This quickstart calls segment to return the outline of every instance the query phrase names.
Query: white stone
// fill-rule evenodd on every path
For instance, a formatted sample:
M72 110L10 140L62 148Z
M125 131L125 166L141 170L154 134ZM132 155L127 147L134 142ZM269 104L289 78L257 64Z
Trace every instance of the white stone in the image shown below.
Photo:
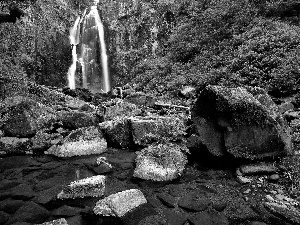
M58 194L57 198L62 199L74 198L95 197L99 197L103 196L105 189L105 183L106 177L102 175L97 175L99 176L94 176L76 181L72 182L68 185Z
M143 194L140 190L136 189L131 189L125 191L119 192L115 194L113 194L97 202L96 205L93 210L95 214L105 216L112 216L121 217L123 216L130 211L145 203L147 203L147 201Z

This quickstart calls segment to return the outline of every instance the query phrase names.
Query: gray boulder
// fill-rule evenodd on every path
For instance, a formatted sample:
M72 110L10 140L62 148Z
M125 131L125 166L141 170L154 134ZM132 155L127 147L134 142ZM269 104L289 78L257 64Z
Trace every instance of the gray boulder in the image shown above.
M125 215L125 214L143 204L147 203L147 201L143 194L140 190L136 189L131 189L125 191L119 192L115 194L113 194L97 202L96 205L93 210L96 215L121 217Z
M247 87L230 88L219 86L215 86L209 85L202 91L192 109L192 118L197 127L198 133L201 138L203 143L213 155L222 156L227 152L238 158L256 159L274 156L280 156L289 154L293 154L291 139L290 128L279 112L275 104L269 96L262 89Z
M152 145L137 152L136 163L136 167L134 171L134 177L136 177L147 180L160 181L165 181L172 180L178 178L182 174L184 169L187 162L187 158L184 152L188 151L185 147L175 144L167 143L169 144L158 144Z
M2 152L2 154L21 153L23 153L24 154L29 152L31 144L28 138L7 137L1 137L0 140L0 152Z
M76 130L72 132L63 140L61 145L54 145L45 152L47 154L51 154L60 157L68 157L84 155L99 154L103 153L103 152L107 151L107 143L102 134L97 128L92 126L92 127L81 128Z
M157 116L149 116L145 117L132 117L130 118L132 133L134 144L138 145L145 146L149 145L155 142L161 142L178 141L184 139L183 135L185 134L185 128L183 119L177 117L171 116L167 117Z

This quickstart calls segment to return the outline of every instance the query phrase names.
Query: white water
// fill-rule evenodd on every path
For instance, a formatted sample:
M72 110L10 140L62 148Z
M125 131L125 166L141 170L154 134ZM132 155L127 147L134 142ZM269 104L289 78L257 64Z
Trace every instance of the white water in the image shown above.
M94 7L92 7L91 13L92 11L95 15L95 18L98 30L100 42L101 55L101 59L103 76L103 86L104 90L102 90L106 93L109 92L111 88L110 85L109 75L108 68L108 57L107 57L105 41L104 34L104 28L102 23L96 6Z
M78 26L80 19L80 17L78 17L75 22L74 26L70 29L70 36L69 36L71 47L72 45L72 64L69 69L68 72L68 80L69 88L71 89L75 89L75 79L76 65L77 59L76 46L79 42L79 31Z
M68 74L69 89L75 89L75 80L76 64L77 60L81 62L82 68L82 86L85 88L93 88L98 85L95 83L90 84L90 80L91 74L89 73L96 74L97 68L95 58L93 56L91 61L91 49L88 48L91 46L82 45L80 57L81 58L77 59L76 46L84 40L80 40L80 27L82 23L84 33L86 26L91 18L95 18L95 27L97 30L95 35L98 35L99 39L99 48L101 51L101 62L102 74L97 78L102 81L101 87L102 91L106 93L110 91L111 89L108 66L108 56L107 56L103 24L101 20L96 6L92 6L90 11L86 16L86 9L82 18L78 17L75 22L73 27L70 30L70 43L72 46L72 56L73 62L69 69ZM101 90L90 90L96 93ZM96 88L99 89L100 87Z

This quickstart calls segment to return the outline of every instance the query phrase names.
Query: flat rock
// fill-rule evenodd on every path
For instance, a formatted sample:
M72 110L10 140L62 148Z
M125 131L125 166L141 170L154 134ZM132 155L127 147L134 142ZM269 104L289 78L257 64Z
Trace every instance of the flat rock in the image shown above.
M229 225L229 222L225 215L222 213L214 211L206 211L198 213L194 216L192 216L188 218L189 222L194 225Z
M279 216L284 219L284 220L293 224L300 224L300 212L294 207L290 205L288 207L288 205L276 202L267 202L263 204L267 209L271 211L274 215Z
M93 210L96 215L121 217L123 216L130 211L143 204L147 203L147 201L141 191L137 189L132 189L120 192L113 194L97 202L96 205Z
M162 142L175 141L182 140L185 133L185 127L182 119L173 116L165 117L151 116L146 117L132 117L130 120L132 132L133 140L136 145L147 146L154 142Z
M133 176L136 177L147 180L159 181L163 181L172 180L178 178L182 173L187 162L187 157L183 152L187 150L179 145L168 143L170 144L164 144L152 145L137 152L136 163L136 167Z
M82 210L81 208L73 207L66 205L64 205L52 211L51 214L55 216L63 216L61 217L65 216L67 217L74 216L80 213Z
M176 205L176 200L171 195L163 193L160 193L156 195L159 200L166 206L171 208L175 208L177 204Z
M49 154L61 157L68 157L84 155L99 154L103 153L103 152L107 151L107 143L101 132L95 127L89 127L85 128L80 128L70 133L63 141L61 145L57 145L53 146L44 153Z
M72 182L63 189L57 196L57 198L62 199L74 198L95 197L99 197L103 196L105 189L105 180L106 180L105 176L101 175L91 177Z
M147 218L151 216L153 216L157 215L157 213L155 209L149 204L145 203L146 204L142 204L126 213L125 215L121 217L121 219L124 225L134 225L139 224Z
M239 169L243 175L248 175L265 174L272 174L277 172L277 168L273 165L271 164L261 163L259 164L254 164L246 165L242 165Z
M186 215L183 214L183 213L176 211L172 209L164 209L163 212L164 216L166 219L168 223L168 224L177 225L183 225L184 223L187 219Z
M21 222L36 223L40 223L44 221L48 218L50 214L48 210L45 208L35 203L30 201L31 202L28 202L20 208L17 211L9 220L7 223L10 224L12 224L16 222Z
M9 198L10 199L3 200L5 201L0 201L0 211L3 211L10 214L14 214L19 208L23 206L26 202L22 200L17 200Z
M10 217L10 215L8 213L1 211L0 212L0 224L5 224L7 220L8 221Z
M205 211L203 210L207 209L211 202L208 198L204 197L199 197L192 195L188 195L181 197L178 202L178 206L187 211L194 212Z

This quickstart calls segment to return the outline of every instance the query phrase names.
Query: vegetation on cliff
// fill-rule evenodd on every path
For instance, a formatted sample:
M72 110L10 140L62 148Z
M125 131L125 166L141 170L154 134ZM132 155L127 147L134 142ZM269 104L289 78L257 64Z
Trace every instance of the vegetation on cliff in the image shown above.
M299 50L300 34L298 9L300 5L296 0L266 0L262 1L246 0L206 0L142 1L136 4L130 1L120 0L116 2L101 1L101 6L105 19L114 30L110 32L112 67L115 85L123 85L128 82L135 85L140 90L162 95L169 94L173 95L183 86L190 85L200 87L210 84L217 84L231 86L243 85L260 86L267 89L271 95L280 96L294 94L299 89L299 76L300 70ZM14 24L10 23L0 23L0 31L0 66L0 83L7 79L26 76L37 83L56 86L65 86L68 68L71 63L71 50L68 39L69 31L76 17L84 8L87 4L87 0L28 1L15 1L17 6L25 12L24 16ZM121 42L125 47L119 51L115 50L114 38L117 33L124 33L124 38L127 34L123 29L126 24L131 24L133 37L129 43L125 41ZM157 39L159 43L155 55L151 54L151 50L145 50L152 40L151 29L158 23ZM127 5L130 9L127 14L121 15L120 10L115 12L113 7L109 8L111 4ZM3 13L7 11L10 1L3 1L1 5ZM147 8L150 13L144 13Z

